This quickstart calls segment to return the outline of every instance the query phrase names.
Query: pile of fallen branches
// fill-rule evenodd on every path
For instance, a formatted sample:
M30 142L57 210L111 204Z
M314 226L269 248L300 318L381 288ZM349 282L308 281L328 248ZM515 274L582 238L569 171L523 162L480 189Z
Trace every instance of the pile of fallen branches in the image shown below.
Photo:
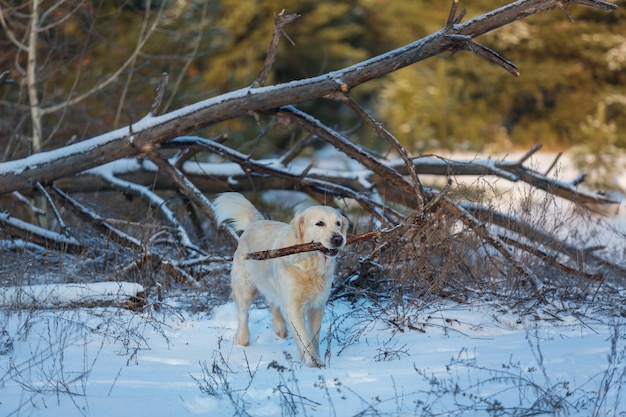
M476 36L536 13L576 3L609 11L616 6L600 0L571 1L521 0L461 24L465 13L454 0L447 23L439 32L377 57L328 74L275 86L263 87L275 59L281 32L298 16L282 13L276 16L275 29L266 60L256 81L248 87L161 115L159 110L167 90L167 74L163 78L148 116L129 126L58 150L0 164L0 193L5 210L0 213L0 231L6 236L62 252L81 253L93 249L93 234L108 242L130 249L132 254L114 274L119 280L143 268L155 269L184 283L199 286L211 265L226 262L238 237L228 226L217 226L209 195L223 191L260 192L279 189L302 192L322 203L340 206L357 218L350 248L354 262L346 261L342 282L364 279L377 269L438 291L449 290L452 280L466 290L472 287L463 277L480 277L481 286L504 280L516 287L545 288L555 272L596 282L610 275L624 276L625 268L597 254L598 249L554 235L537 223L500 210L488 201L475 201L464 196L453 180L462 176L476 176L526 184L539 192L583 206L614 204L608 197L579 188L584 175L567 182L549 176L556 162L543 174L528 166L529 159L540 149L538 145L516 160L449 160L441 157L413 157L384 126L350 97L351 88L416 62L447 51L469 50L519 76L516 66L476 40ZM210 139L192 135L200 128L250 114L271 119L264 131L280 126L301 133L302 139L291 149L272 159L253 157L229 146L225 136ZM383 158L294 106L298 103L322 97L345 104L394 151L395 159ZM322 141L358 164L359 169L331 170L294 164L303 151ZM114 191L129 198L128 207L142 200L157 223L124 218L125 207L112 207L91 196ZM307 245L249 255L258 261L319 248L315 242ZM425 186L420 178L426 174L446 177L445 185L439 189ZM48 202L43 208L32 203L34 198ZM83 232L86 226L93 232L89 236Z

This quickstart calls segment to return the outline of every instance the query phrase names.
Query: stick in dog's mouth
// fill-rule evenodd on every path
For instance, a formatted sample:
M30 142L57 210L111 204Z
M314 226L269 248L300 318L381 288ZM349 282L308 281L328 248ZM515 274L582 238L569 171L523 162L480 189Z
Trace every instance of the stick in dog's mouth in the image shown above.
M329 249L324 247L325 248L318 250L325 256L330 257L334 257L338 254L339 250L338 248L333 249Z
M329 249L325 247L319 242L310 242L277 249L246 253L245 259L250 260L266 260L298 253L302 252L319 251L324 254L324 251L328 251L328 255L325 256L333 257L337 255L339 248L335 249ZM349 245L358 241L371 240L394 232L402 226L398 225L391 228L383 230L377 230L368 232L358 235L349 237L344 245ZM330 252L336 252L333 254Z

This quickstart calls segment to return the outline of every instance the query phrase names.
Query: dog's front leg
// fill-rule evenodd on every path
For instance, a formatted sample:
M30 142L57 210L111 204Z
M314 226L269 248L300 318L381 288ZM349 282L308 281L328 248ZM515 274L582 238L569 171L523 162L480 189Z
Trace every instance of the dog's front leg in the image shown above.
M311 344L315 354L318 358L320 357L319 350L319 341L321 328L321 324L324 312L324 307L319 308L313 308L309 310L308 317L309 328L311 340Z
M313 346L310 334L307 330L305 323L305 315L304 306L300 305L291 305L286 308L287 319L290 325L292 335L297 344L301 359L304 360L305 364L310 367L321 367L322 363L317 353L317 349Z

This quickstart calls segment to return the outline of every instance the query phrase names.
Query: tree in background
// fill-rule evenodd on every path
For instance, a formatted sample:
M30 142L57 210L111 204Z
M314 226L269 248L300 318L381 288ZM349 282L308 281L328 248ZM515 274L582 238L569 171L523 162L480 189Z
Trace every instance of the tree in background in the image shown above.
M625 168L623 161L624 151L617 146L618 132L617 125L614 121L610 121L607 115L607 102L600 102L593 115L588 115L584 121L580 123L580 144L572 147L571 151L576 167L580 170L587 173L586 183L593 187L607 192L614 191L623 191L618 183L619 176L623 174Z
M555 148L562 149L576 143L580 138L577 127L606 97L623 94L625 57L623 21L623 6L620 11L604 14L579 9L572 12L575 25L560 13L546 14L506 26L486 35L484 42L518 64L523 75L515 80L493 65L469 55L455 56L453 60L440 59L432 60L417 68L393 75L392 82L383 86L377 108L386 117L391 117L390 128L402 135L407 131L413 131L404 140L405 145L411 141L410 135L415 134L413 150L433 149L437 147L481 149L496 140L495 135L518 146L540 142ZM614 106L607 119L626 124L626 113L623 107ZM489 6L488 2L472 2L471 13ZM428 101L419 96L425 92L431 97ZM429 2L417 2L425 10ZM618 139L619 146L625 146L624 139Z
M207 6L200 9L191 26L186 26L174 33L168 31L168 25L173 25L187 8L166 7L164 2L137 4L130 2L121 4L111 1L87 2L70 0L53 3L31 0L20 4L3 0L0 4L0 44L4 50L0 60L0 68L9 70L17 82L1 91L0 141L4 144L2 159L9 159L58 147L136 120L145 115L154 92L145 86L157 85L161 71L186 68L197 49L198 40L209 25Z
M272 0L181 0L174 2L129 0L125 2L106 0L87 2L72 0L50 3L33 0L22 2L1 0L0 71L9 70L16 83L0 89L0 141L4 160L42 149L51 149L139 120L147 112L161 73L169 72L171 83L166 109L176 108L199 99L252 84L265 55L266 42L272 29L271 15L280 12ZM524 77L513 79L496 67L466 53L451 59L439 58L392 75L381 90L379 82L367 83L350 94L383 119L409 149L425 152L439 147L481 149L498 140L520 147L539 142L562 149L579 141L578 126L604 99L623 93L626 57L623 8L607 14L578 8L569 16L554 12L509 25L485 36L484 42L519 64ZM287 30L290 42L283 42L269 82L277 83L304 78L340 68L438 30L447 18L448 3L429 0L406 2L372 0L312 1L285 0L280 7L303 16ZM357 130L357 136L370 146L375 139L355 118L336 103L308 102L304 108L329 124L345 130ZM205 132L207 136L228 133L232 140L252 145L269 121L250 118L230 122ZM291 138L272 131L262 145L268 150L279 149ZM623 106L610 106L606 118L619 125L626 123L626 111ZM477 15L493 7L493 2L481 0L471 3L470 13ZM619 133L615 146L626 147L626 140Z

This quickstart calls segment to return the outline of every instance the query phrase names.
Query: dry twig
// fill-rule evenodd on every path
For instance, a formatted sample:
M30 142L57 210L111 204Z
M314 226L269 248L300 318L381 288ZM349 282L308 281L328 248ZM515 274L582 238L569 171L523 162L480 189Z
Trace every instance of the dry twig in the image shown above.
M311 242L280 248L248 253L245 258L249 260L266 260L302 253L322 250L326 248L319 242ZM346 245L349 245L357 242L384 238L388 235L394 233L398 230L398 226L389 229L373 231L348 237Z
M281 37L284 36L293 44L291 40L284 31L285 26L299 18L300 14L286 14L284 8L279 14L274 16L274 27L269 47L267 53L265 61L259 74L251 87L260 87L264 85L270 73L276 58Z

